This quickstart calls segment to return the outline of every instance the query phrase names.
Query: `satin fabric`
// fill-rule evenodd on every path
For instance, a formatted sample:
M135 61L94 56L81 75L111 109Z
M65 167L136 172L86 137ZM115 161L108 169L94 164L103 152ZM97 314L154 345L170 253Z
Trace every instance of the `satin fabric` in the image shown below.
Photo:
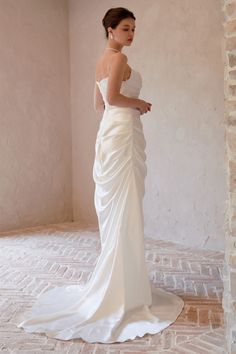
M151 285L145 260L142 201L145 193L145 177L147 173L145 148L146 144L144 136L140 113L137 109L126 107L118 107L109 105L106 99L106 93L108 79L104 77L98 84L106 106L97 135L95 147L95 158L93 168L93 176L95 184L94 202L98 218L101 244L101 252L88 283L84 287L78 284L67 286L56 287L38 296L36 303L18 326L23 328L27 332L37 332L44 333L49 337L65 340L80 338L88 342L112 343L125 341L149 333L153 334L159 332L174 322L182 310L184 303L182 299L176 295L155 287ZM121 93L131 97L138 97L142 84L141 75L136 71L132 70L130 79L122 82Z

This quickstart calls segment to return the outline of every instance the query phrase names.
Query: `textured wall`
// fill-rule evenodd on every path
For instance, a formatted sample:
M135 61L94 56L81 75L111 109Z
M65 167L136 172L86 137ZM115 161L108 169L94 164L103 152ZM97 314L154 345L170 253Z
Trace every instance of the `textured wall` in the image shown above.
M183 0L179 1L163 1L155 2L140 16L138 33L139 48L146 48L143 56L140 49L137 53L140 59L139 66L144 73L143 95L153 103L153 110L151 115L144 120L145 131L147 140L148 172L146 183L146 196L144 204L146 227L146 234L152 236L179 242L183 244L215 249L224 249L224 233L223 229L226 192L226 185L224 159L225 152L223 114L224 112L222 42L223 31L221 21L221 11L220 0Z
M69 66L68 15L67 0L1 0L0 6L0 111L0 231L67 220L71 220L72 213L71 208L71 135L69 89Z
M73 220L88 223L96 224L97 222L93 199L94 189L94 185L92 175L92 168L95 150L95 137L100 118L93 109L94 68L95 58L98 53L98 43L102 43L102 33L98 34L100 26L100 16L97 11L101 12L102 2L96 3L96 11L94 11L95 6L93 1L73 0L69 1L70 48L71 84L71 110L73 150L72 154L73 168Z
M226 230L226 247L225 258L226 262L224 270L224 288L223 305L225 318L225 322L227 347L227 354L236 354L236 0L222 0L222 8L224 16L223 22L224 26L224 64L225 84L224 88L225 98L225 126L226 148L226 158L227 180L228 192L227 197Z
M73 198L74 220L82 219L92 223L97 223L93 202L93 190L92 169L95 138L101 114L93 111L93 94L95 61L106 45L101 20L108 8L118 6L126 6L134 12L137 26L135 39L130 48L124 48L124 52L128 55L130 65L141 72L143 79L141 97L153 103L152 112L142 117L147 145L146 149L148 170L144 203L145 233L151 237L177 241L183 244L216 249L224 249L224 233L223 229L226 192L226 182L224 166L224 131L223 116L224 112L222 42L221 7L219 0L184 0L180 2L171 0L149 0L148 2L136 1L128 2L103 0L96 4L96 12L92 2L70 0L70 20L72 91L73 159Z

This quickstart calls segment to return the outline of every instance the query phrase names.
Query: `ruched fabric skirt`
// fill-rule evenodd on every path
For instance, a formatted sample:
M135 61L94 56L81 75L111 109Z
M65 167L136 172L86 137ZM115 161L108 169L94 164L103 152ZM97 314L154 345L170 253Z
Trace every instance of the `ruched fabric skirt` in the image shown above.
M42 332L51 337L66 340L74 338L81 338L88 342L98 342L105 343L122 342L149 333L153 334L159 332L171 324L177 317L183 308L183 300L177 296L152 286L149 279L145 256L142 203L145 190L145 177L147 173L145 148L146 144L139 111L131 108L117 108L106 109L101 120L95 146L95 158L93 168L93 176L95 184L94 202L98 219L101 243L101 251L95 267L87 284L83 286L78 284L58 287L47 291L39 296L27 319L20 323L17 327L22 327L28 332Z

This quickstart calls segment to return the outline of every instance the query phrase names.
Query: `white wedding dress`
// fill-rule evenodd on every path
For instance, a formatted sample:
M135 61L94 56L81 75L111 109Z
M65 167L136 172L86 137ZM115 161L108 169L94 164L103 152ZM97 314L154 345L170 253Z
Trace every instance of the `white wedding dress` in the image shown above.
M145 189L144 181L147 171L145 161L145 141L139 109L112 106L106 101L107 77L97 82L106 106L100 125L96 140L93 173L95 188L94 202L98 218L101 243L101 252L92 274L85 286L77 284L58 287L49 290L39 295L29 314L25 315L17 326L23 328L27 332L35 332L44 333L49 337L65 340L80 338L88 342L113 343L133 339L137 336L141 337L147 333L153 334L161 331L175 321L182 310L184 303L180 297L162 289L151 286L145 261L142 202ZM130 78L122 82L121 93L131 97L138 97L142 84L141 74L132 69Z

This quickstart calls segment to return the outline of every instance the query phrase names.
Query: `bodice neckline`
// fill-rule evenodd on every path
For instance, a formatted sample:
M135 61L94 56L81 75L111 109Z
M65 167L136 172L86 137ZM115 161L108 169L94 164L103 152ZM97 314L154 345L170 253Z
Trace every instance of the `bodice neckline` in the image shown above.
M133 73L135 70L131 68L131 72L129 78L126 80L122 80L122 83L126 82L130 80L132 75L133 75ZM101 82L108 79L110 77L106 76L108 77L105 77L98 81L95 82L99 84L101 83Z

